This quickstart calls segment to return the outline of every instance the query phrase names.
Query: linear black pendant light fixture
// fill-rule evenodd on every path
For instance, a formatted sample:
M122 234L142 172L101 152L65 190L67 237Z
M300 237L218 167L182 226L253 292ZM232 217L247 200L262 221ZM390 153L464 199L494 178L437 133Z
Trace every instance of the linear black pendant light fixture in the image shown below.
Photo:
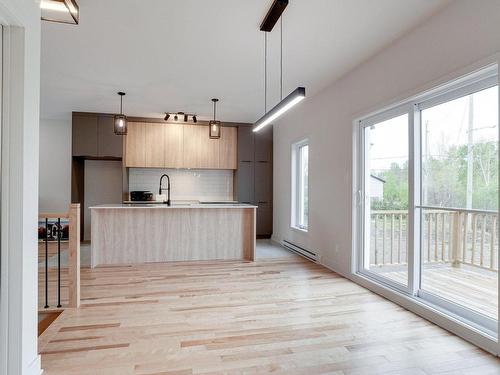
M221 136L221 130L220 128L221 122L216 120L216 105L219 100L220 99L214 98L212 100L214 108L214 118L209 123L209 138L212 139L219 139Z
M265 114L258 121L254 123L253 131L257 132L269 124L305 98L305 87L298 87L283 99L283 30L282 13L288 4L288 0L275 0L261 25L260 30L265 32L265 36L264 71L264 98L265 100L264 109ZM280 102L269 111L267 111L267 33L271 31L278 20L280 18Z
M41 0L40 4L41 12L41 20L46 21L60 23L79 25L79 15L80 14L79 7L76 0Z
M123 92L117 92L120 97L120 113L119 115L115 115L114 120L114 133L117 135L126 135L127 133L127 119L125 115L123 113L123 98L126 94Z

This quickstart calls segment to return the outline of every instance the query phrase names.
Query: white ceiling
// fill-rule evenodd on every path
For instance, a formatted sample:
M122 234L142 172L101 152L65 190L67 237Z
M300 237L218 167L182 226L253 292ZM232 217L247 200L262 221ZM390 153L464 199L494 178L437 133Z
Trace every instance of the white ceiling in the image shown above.
M183 111L211 117L212 108L211 97L219 97L218 118L224 121L254 122L264 113L264 35L258 28L273 0L78 0L81 12L80 25L74 26L42 22L41 117L47 119L69 118L71 111L112 112L119 111L119 99L115 92L122 90L127 92L124 102L125 113L130 116L162 117L164 111ZM284 97L298 85L306 87L307 96L313 95L445 6L450 0L290 0L283 17L283 65ZM268 108L273 106L279 99L279 23L268 37Z

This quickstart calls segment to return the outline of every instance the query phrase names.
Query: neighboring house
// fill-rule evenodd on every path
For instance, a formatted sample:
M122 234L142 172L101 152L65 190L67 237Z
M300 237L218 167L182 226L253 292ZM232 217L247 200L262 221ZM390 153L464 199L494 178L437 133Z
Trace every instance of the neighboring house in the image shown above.
M370 177L370 198L381 199L383 198L385 180L381 178L371 174Z

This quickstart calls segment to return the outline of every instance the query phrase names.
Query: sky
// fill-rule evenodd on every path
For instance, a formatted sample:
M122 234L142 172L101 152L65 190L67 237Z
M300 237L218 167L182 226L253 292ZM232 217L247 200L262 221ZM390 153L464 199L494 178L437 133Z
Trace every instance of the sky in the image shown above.
M469 114L469 95L422 111L424 155L428 150L433 157L438 157L441 152L453 145L467 145ZM401 165L408 159L408 115L407 114L376 124L369 130L370 154L370 167L372 171L379 172L390 167L391 163L395 162ZM498 85L491 88L472 94L473 102L473 142L498 141ZM425 147L426 138L428 142L428 148Z

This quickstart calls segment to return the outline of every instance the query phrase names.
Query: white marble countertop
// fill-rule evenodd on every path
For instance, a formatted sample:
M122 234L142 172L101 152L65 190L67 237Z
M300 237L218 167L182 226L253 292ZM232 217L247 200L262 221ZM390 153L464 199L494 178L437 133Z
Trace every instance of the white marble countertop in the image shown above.
M237 208L241 209L244 208L257 208L257 206L248 204L240 203L178 203L174 202L169 206L160 202L154 202L150 203L133 203L111 204L106 204L88 207L91 209L121 209L125 208L142 209L146 208L149 209L163 209L196 208L226 208L224 209Z

